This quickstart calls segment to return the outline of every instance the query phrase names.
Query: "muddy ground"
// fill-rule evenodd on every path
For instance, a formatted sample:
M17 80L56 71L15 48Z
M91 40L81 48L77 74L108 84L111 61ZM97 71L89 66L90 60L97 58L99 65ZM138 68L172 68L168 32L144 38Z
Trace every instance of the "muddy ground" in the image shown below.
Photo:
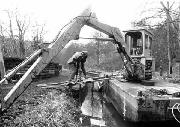
M0 127L54 127L75 127L80 126L79 116L80 114L80 106L78 102L77 92L67 89L69 88L51 89L44 89L40 87L37 87L37 84L44 84L48 83L61 82L67 80L68 78L69 73L68 72L64 70L58 77L54 77L42 79L32 83L28 88L15 102L9 109L0 116Z

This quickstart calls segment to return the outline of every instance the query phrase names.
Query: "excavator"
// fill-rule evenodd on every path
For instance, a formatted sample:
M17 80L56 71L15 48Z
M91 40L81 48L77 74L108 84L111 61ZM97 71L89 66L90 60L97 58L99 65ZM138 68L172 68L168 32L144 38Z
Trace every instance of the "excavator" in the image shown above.
M86 25L106 34L110 37L108 38L100 38L105 41L110 41L117 46L117 50L124 62L124 68L125 72L124 77L127 81L133 81L148 80L152 78L153 65L154 61L152 54L150 50L152 39L152 34L145 29L125 31L125 41L119 29L100 22L98 20L95 13L94 13L89 9L85 9L81 14L81 15L76 17L63 28L63 33L62 30L49 46L45 48L41 48L36 51L21 63L4 76L0 82L1 86L4 81L11 79L18 71L32 61L36 60L32 65L27 71L13 87L6 96L1 99L1 111L3 111L10 107L13 103L27 88L32 82L34 77L38 75L46 66L51 61L56 58L61 51L69 41L74 40L78 40L80 32L82 27Z

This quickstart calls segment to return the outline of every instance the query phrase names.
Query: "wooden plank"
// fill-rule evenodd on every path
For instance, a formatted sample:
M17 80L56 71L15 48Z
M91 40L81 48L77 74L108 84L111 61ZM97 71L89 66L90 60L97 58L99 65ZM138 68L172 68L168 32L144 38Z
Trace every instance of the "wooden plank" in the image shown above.
M40 62L42 59L42 57L39 57L35 62L22 77L10 91L4 98L2 102L2 111L6 109L12 104L13 104L14 101L24 92L31 82L33 77L35 76L34 73L35 70L37 66Z
M3 54L1 48L2 50L1 43L0 46L0 79L2 79L4 77L5 73L5 68L4 63ZM7 84L7 83L6 79L3 83Z
M42 50L40 49L34 53L29 57L22 63L16 67L10 72L4 76L4 78L0 81L0 85L7 79L11 77L19 70L25 66L29 63L36 57L40 54Z
M37 84L38 87L42 87L53 86L58 86L56 87L61 86L66 86L69 81L64 81L66 82L53 83L39 84Z

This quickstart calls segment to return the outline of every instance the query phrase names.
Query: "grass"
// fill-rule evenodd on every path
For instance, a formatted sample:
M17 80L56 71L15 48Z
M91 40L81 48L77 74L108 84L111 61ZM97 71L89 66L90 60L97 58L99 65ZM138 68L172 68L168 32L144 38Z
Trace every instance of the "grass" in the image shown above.
M42 89L35 86L31 85L18 99L4 114L0 116L0 126L3 127L78 127L80 124L79 119L80 109L78 104L76 100L73 96L72 91L67 90L63 91L59 89L60 90L48 89Z

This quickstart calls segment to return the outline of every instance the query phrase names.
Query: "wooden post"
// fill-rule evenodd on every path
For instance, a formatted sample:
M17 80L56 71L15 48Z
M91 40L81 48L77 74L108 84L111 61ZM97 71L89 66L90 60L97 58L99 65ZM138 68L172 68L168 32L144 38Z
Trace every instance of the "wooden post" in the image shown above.
M5 69L3 57L1 45L0 43L0 79L3 79L5 75ZM4 84L8 84L7 80L4 80L3 84L4 82Z

